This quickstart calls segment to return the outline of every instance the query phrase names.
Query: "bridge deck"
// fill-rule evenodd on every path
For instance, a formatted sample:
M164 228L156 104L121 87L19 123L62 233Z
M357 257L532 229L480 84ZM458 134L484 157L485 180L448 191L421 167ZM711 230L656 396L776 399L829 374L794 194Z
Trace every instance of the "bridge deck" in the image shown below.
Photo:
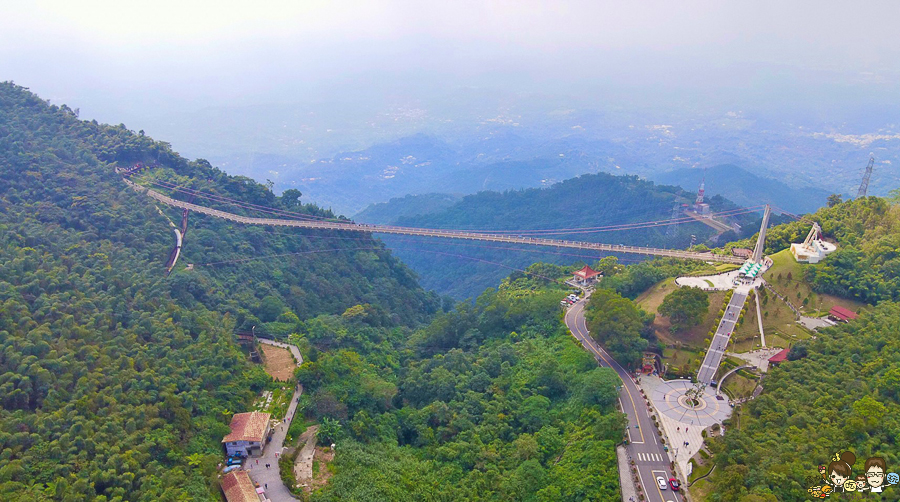
M431 229L349 223L247 217L173 199L161 193L124 179L131 187L164 204L240 223L260 225L375 233L408 235L522 244L563 248L572 248L608 252L625 253L740 264L745 261L735 256L658 248L620 245L508 235L502 235L452 230Z

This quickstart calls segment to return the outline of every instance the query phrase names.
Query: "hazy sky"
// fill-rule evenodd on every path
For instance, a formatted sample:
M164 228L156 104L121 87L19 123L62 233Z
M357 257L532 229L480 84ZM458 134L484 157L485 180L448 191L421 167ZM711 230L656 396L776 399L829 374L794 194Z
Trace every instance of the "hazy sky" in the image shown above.
M841 2L723 1L560 2L510 1L298 1L294 2L78 1L0 1L0 77L31 88L43 97L81 107L83 114L111 121L229 103L294 102L332 92L428 92L441 87L479 85L553 93L589 94L594 89L636 89L652 95L672 91L698 94L714 88L761 94L794 93L820 83L842 86L870 86L875 94L900 88L900 4L892 1Z

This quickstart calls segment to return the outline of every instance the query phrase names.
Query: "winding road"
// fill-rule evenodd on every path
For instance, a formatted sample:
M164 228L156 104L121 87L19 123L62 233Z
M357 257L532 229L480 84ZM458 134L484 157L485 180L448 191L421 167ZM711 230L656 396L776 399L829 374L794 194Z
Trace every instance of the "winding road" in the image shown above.
M619 397L622 411L627 415L629 443L626 447L626 451L637 467L639 480L649 502L677 502L683 499L680 493L670 489L662 490L657 486L656 478L662 476L666 481L673 476L668 455L659 439L656 429L650 417L650 410L629 372L620 365L594 340L590 336L586 324L584 313L587 296L569 308L565 316L565 323L570 331L595 358L601 366L610 367L615 371L623 382Z

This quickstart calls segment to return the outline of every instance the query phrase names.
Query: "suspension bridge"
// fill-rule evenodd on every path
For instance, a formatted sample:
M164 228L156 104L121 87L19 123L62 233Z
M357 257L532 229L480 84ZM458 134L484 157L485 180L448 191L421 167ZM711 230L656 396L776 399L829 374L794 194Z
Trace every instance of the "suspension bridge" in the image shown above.
M647 247L610 244L521 235L541 231L525 231L512 234L407 227L336 221L248 217L174 199L157 191L123 178L126 183L135 190L148 196L165 205L244 224L372 233L444 238L529 245L560 248L568 248L613 253L622 253L736 264L743 264L745 259L735 256L693 251ZM641 228L660 225L659 223L652 222Z

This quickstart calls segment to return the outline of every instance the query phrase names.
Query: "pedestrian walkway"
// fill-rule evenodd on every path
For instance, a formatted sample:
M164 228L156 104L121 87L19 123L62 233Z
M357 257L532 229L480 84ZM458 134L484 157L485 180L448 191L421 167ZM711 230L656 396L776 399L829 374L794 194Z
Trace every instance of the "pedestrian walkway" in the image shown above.
M767 348L741 353L727 352L726 354L742 360L757 367L763 373L767 372L768 366L768 360L773 356L782 350L778 348Z
M663 456L659 454L655 453L638 453L636 461L639 462L660 462L668 459L663 458Z
M266 496L273 502L285 502L297 500L283 483L280 474L278 461L284 449L284 441L290 424L294 417L299 398L302 392L302 388L299 384L296 388L285 416L281 423L275 426L271 439L264 449L262 456L256 459L248 459L245 463L245 469L249 466L249 474L252 480L265 489Z
M715 333L710 343L710 346L698 372L697 380L704 384L708 384L713 381L733 331L749 293L743 293L736 290L733 294L731 299L725 309Z
M637 500L637 493L628 460L628 456L625 447L620 445L617 448L618 468L623 502L633 502Z

